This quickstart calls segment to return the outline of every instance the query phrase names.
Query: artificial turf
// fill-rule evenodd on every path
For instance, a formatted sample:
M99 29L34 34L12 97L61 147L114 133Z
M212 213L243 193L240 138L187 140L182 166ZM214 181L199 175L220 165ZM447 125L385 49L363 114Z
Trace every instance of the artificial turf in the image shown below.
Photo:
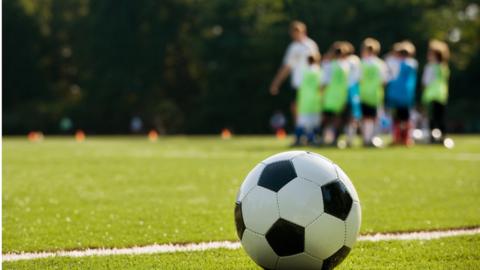
M337 269L341 270L374 269L444 270L450 269L463 270L478 269L480 265L480 236L455 237L426 241L400 241L378 242L365 242L357 243L351 253ZM60 257L27 261L8 262L3 264L4 269L43 269L47 270L70 269L95 269L99 270L108 269L160 269L164 270L173 269L260 269L248 257L242 249L237 250L215 250L199 252L145 255L125 255L117 256L72 258Z
M79 249L90 247L122 247L171 242L191 242L236 239L233 221L233 209L236 192L244 177L253 166L271 154L287 150L288 141L279 141L271 137L234 137L230 140L221 140L217 137L161 137L155 144L142 137L89 137L81 144L70 138L47 137L43 142L32 143L23 138L3 138L3 252L10 252ZM363 215L362 233L437 229L480 225L480 137L454 137L457 146L451 150L438 146L417 146L413 148L364 149L358 148L344 150L319 148L310 150L323 154L339 164L352 179L358 191L362 205ZM196 256L183 254L170 256Z

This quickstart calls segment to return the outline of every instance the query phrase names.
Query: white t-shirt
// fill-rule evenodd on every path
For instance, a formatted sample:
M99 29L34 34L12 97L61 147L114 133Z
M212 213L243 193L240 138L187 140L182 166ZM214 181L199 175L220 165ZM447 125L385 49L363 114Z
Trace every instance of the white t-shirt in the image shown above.
M385 62L387 69L387 82L394 80L397 77L400 70L400 59L397 57L391 54L390 54L385 58Z
M424 69L423 75L422 78L422 82L423 86L427 86L430 82L431 83L434 78L435 74L434 73L434 65L430 63L427 63Z
M295 41L291 43L288 47L283 60L283 64L289 66L291 69L291 84L294 89L299 88L303 78L303 72L308 66L308 57L313 54L318 54L319 50L317 45L314 41L307 37L301 41Z
M352 86L358 83L360 79L361 73L361 62L359 57L353 54L349 56L348 55L347 60L350 66L349 79L349 86Z

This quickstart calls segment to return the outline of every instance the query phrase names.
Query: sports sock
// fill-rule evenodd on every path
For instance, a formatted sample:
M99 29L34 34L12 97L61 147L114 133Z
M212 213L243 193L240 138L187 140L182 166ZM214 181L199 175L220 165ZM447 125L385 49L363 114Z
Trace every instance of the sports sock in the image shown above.
M393 125L393 143L396 144L400 144L402 140L401 139L401 127L400 129L401 123L399 121L395 121Z
M302 136L303 136L305 132L303 127L301 127L297 126L295 129L295 144L300 144L301 142Z
M356 134L357 126L355 122L350 122L347 127L347 143L351 145L352 145Z
M374 134L374 127L375 129L374 121L370 119L366 119L368 120L364 120L363 126L364 144L371 144Z

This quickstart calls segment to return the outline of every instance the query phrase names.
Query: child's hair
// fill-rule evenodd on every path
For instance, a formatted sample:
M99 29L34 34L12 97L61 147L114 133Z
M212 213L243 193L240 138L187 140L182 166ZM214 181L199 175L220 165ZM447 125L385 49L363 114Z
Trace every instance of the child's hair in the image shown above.
M339 57L346 56L348 52L348 45L346 45L344 41L337 41L332 44L331 49L332 53L335 57Z
M401 49L397 52L401 55L399 56L405 57L409 57L410 55L410 53L405 49Z
M351 43L347 41L346 41L341 42L343 43L346 50L346 54L349 55L354 54L355 52L355 48L352 43Z
M394 51L398 53L400 56L405 57L412 57L414 56L416 51L415 47L410 41L406 40L405 41L399 42L394 44Z
M381 47L380 43L378 40L368 37L370 38L367 38L363 41L362 48L372 54L377 55L380 53Z
M436 50L432 50L432 52L436 60L436 61L441 62L445 62L444 56L443 55L441 51Z
M438 62L448 62L450 56L450 52L448 46L445 42L433 39L429 43L429 49L433 54L435 58Z
M321 58L320 54L316 53L314 54L312 54L308 56L308 64L311 65L316 64L320 62L320 58Z
M305 33L307 32L307 29L306 24L298 20L295 20L290 23L290 31L297 31Z

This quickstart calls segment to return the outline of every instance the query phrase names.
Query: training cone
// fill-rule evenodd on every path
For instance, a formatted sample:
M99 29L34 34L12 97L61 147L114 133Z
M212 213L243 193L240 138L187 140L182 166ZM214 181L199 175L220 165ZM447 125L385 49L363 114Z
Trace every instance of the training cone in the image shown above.
M285 130L282 128L278 129L277 128L276 134L276 138L279 140L283 140L285 139L287 135Z
M226 128L224 128L221 133L221 138L225 140L226 139L230 139L232 136L232 134L230 130Z
M75 134L75 139L77 142L81 142L85 141L86 136L84 132L85 131L79 130L77 130Z
M148 134L148 137L149 141L154 142L158 140L158 132L155 130L150 130Z
M38 131L32 131L28 133L27 137L29 141L34 142L38 142L43 140L44 136L42 132Z

